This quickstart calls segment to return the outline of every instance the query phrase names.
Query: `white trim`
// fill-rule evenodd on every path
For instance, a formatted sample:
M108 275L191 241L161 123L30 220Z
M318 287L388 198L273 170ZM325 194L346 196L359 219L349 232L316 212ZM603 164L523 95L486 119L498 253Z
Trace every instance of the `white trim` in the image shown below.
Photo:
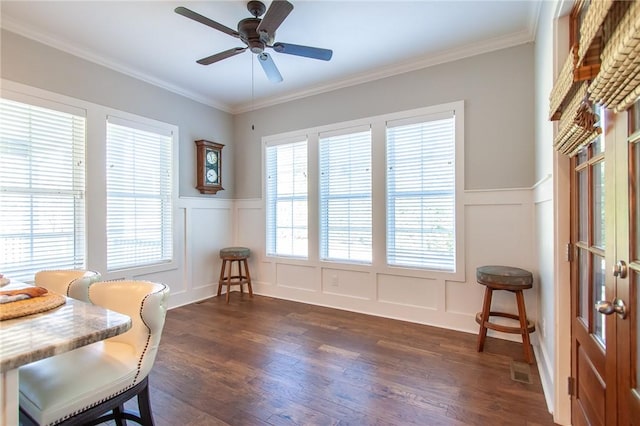
M547 183L552 179L553 175L552 174L548 174L546 175L535 183L531 188L535 190L536 189L540 186L541 186Z
M156 120L152 120L140 117L136 118L131 117L127 118L121 117L121 113L107 115L107 119L108 123L123 127L127 127L147 132L158 134L163 136L170 137L178 130L177 126L161 122Z
M123 63L97 55L92 52L44 34L34 29L20 24L7 17L3 17L1 27L9 31L83 59L110 69L185 97L223 111L229 113L234 113L230 107L211 98L203 96L200 94L175 85L166 81L131 68Z
M372 130L372 169L381 171L372 175L372 205L384 204L386 209L386 185L385 174L386 166L380 167L384 159L384 151L375 155L375 146L385 148L383 136L376 140L377 133L385 134L386 123L418 117L430 117L445 112L446 116L455 118L455 230L456 245L455 260L455 272L445 272L434 270L408 268L386 265L386 210L381 218L377 208L372 212L373 228L372 238L376 241L373 251L373 270L392 274L403 271L416 276L464 282L466 273L465 262L465 229L464 210L466 202L466 196L464 192L464 181L465 101L457 101L375 116L292 131L274 135L270 135L262 137L262 181L263 207L266 211L265 155L267 146L287 141L300 141L299 135L307 135L308 151L308 239L309 250L306 259L302 260L305 264L317 266L320 262L318 254L320 233L319 227L318 184L318 134L362 126L370 126ZM268 256L262 261L271 262L288 262L286 258ZM380 180L382 175L382 186L376 186L376 179ZM385 247L383 253L375 249L381 245ZM335 265L342 265L342 262L335 262Z
M270 97L259 102L254 101L232 105L227 104L160 79L146 73L141 72L113 59L100 56L94 53L42 33L33 28L24 26L7 17L3 17L1 27L7 30L86 60L108 68L193 100L231 114L238 114L319 94L425 68L527 43L533 42L535 34L535 24L532 28L518 32L467 45L459 48L426 55L417 59L371 71L364 72L342 79L285 95ZM537 18L533 18L533 22L537 22Z
M108 116L116 116L146 124L152 127L170 129L172 133L172 155L174 160L178 160L178 146L179 142L178 126L153 119L52 92L4 79L0 79L0 95L21 96L32 97L45 102L61 103L70 107L84 110L86 114L87 145L85 154L87 159L86 178L86 268L103 271L103 280L120 279L134 279L138 276L174 271L181 268L177 261L179 247L175 221L172 227L173 256L171 261L113 271L108 271L106 264L106 158L106 124ZM172 190L173 214L177 213L177 203L179 191L178 184L179 171L175 161L172 173Z
M371 72L365 72L347 78L278 97L273 97L259 101L255 101L234 106L230 112L235 115L312 96L385 78L442 64L532 42L535 34L528 31L522 31L513 34L467 45L463 47L429 55L413 60L387 67L380 68Z

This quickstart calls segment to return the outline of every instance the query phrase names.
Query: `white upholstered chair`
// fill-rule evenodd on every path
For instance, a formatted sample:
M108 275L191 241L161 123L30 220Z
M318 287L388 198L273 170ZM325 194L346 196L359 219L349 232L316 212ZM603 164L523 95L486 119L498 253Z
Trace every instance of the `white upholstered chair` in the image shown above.
M103 281L90 284L88 295L91 303L131 316L132 328L121 335L23 366L19 371L19 384L20 420L24 425L87 424L98 424L108 420L116 420L117 425L126 424L126 419L133 420L143 425L154 425L149 400L148 377L155 360L165 319L169 289L166 285L144 281ZM124 403L137 395L139 414L124 411Z
M90 270L45 270L35 273L35 286L43 287L50 291L76 299L89 302L88 293L89 286L93 283L101 280L101 276L98 272Z

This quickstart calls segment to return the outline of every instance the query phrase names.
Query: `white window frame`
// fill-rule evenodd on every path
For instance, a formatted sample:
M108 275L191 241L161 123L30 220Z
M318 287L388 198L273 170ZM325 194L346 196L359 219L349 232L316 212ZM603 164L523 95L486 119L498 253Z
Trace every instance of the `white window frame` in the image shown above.
M178 206L178 154L179 128L175 125L115 109L4 79L0 79L0 96L22 102L28 103L25 99L37 99L41 106L56 109L48 105L64 105L71 109L78 109L86 111L86 125L87 143L85 152L86 158L85 236L86 240L85 247L86 252L85 267L100 272L104 280L128 278L176 270L179 266L178 262L180 254L178 247L178 238L179 229L176 225ZM132 121L138 121L153 127L163 127L171 128L173 135L172 155L174 163L174 171L172 177L173 232L173 259L169 262L124 269L112 272L107 272L106 250L106 120L109 115Z
M437 213L432 210L434 199L443 208L447 209L447 201L451 196L453 205L450 212L455 220L455 110L441 113L387 121L387 154L386 176L387 198L386 203L387 243L386 254L389 267L411 267L455 272L455 242L441 236L452 231L455 238L455 221L442 225L434 220ZM445 161L452 161L452 168L437 168L438 178L445 172L452 173L452 186L442 185L443 181L432 176L433 168L427 166L436 161ZM453 242L452 259L447 256L445 246ZM407 209L417 220L406 223ZM391 143L390 133L396 133L397 142ZM434 155L430 153L431 147L438 149L439 153ZM429 128L430 123L437 123L435 128ZM445 129L450 129L452 133L443 134ZM450 149L451 157L447 155Z
M66 216L60 218L63 222L53 226L57 228L62 227L65 232L57 232L53 230L45 232L43 220L45 215L19 219L29 221L32 226L41 230L38 234L30 234L30 256L34 255L31 249L38 251L41 256L36 255L27 262L21 259L21 266L15 265L13 270L8 266L0 271L15 280L31 282L35 273L40 270L60 268L73 269L85 268L86 262L86 210L85 206L86 192L87 111L84 109L18 92L3 90L1 98L36 108L41 108L78 117L83 119L81 134L77 134L74 138L82 138L80 145L72 148L74 157L72 161L72 188L49 185L32 187L20 187L13 191L8 186L6 190L8 194L30 194L38 199L58 199L73 200L73 222L68 224ZM47 250L41 244L43 239L59 238L68 239L70 231L72 240L71 244L58 250L54 248ZM42 151L44 147L33 147L35 151ZM34 241L39 234L40 243ZM34 203L32 199L30 208L34 208ZM8 246L3 249L14 251ZM29 162L33 160L30 153ZM12 223L10 219L4 223ZM35 183L29 179L29 184ZM56 152L50 154L55 157ZM5 254L10 257L11 252ZM30 147L27 152L32 152ZM39 176L40 180L45 176Z
M107 117L107 162L112 141L109 134L112 125L116 135L121 134L128 139L131 145L124 148L126 152L118 152L114 158L116 163L106 164L107 206L107 271L111 272L120 270L171 263L175 256L173 237L174 233L175 198L173 194L174 189L172 183L175 174L173 148L176 144L175 131L174 126L141 118L123 118L119 115L112 114ZM115 211L111 216L112 208L111 203L120 205L139 213L143 217L148 214L147 207L140 207L140 203L156 202L161 206L157 219L160 223L159 236L147 230L148 224L141 224L132 218L121 216ZM110 178L112 172L120 166L128 167L128 164L118 164L119 159L134 151L135 159L132 165L136 173L130 178L136 181L126 188L119 184L120 189L117 194L110 189ZM138 157L141 151L148 151L148 155L153 158L168 156L163 171L158 168L164 165L149 161L144 155ZM168 143L168 147L154 146L148 142L154 139L161 143L162 138ZM154 177L160 180L160 185L151 184L145 179ZM126 171L121 170L117 176L121 178ZM133 259L129 264L124 259ZM114 139L113 144L117 144L118 140ZM150 250L145 247L152 244ZM140 146L133 146L137 142Z
M267 255L264 260L268 262L284 262L297 265L317 266L364 271L385 274L432 279L441 279L461 282L465 281L464 177L464 100L447 103L322 126L304 129L263 137L263 167L265 155L264 146L269 143L273 143L304 134L308 139L308 171L309 175L308 212L309 258L303 262L280 259ZM386 122L443 113L449 111L454 111L455 119L455 272L399 266L388 266L386 260ZM373 259L371 265L359 265L341 261L321 260L320 255L320 233L319 156L318 142L320 133L335 131L340 129L367 125L372 127L372 193ZM263 169L263 205L266 213L266 186L264 179L267 169Z
M308 160L309 156L310 144L306 134L297 136L272 139L263 143L263 163L264 171L262 175L264 177L263 182L265 221L265 253L267 257L280 257L300 260L303 261L309 259L310 247L309 240L310 236L309 231L309 212L310 206L309 202L310 198L309 183L309 164ZM296 195L283 197L283 201L305 201L307 209L307 221L305 226L307 247L305 253L297 254L293 252L293 241L291 244L291 250L285 251L279 251L277 241L277 225L278 220L277 203L278 197L273 202L268 198L269 190L269 184L267 174L269 171L268 156L267 151L271 148L276 148L280 146L299 144L305 143L307 152L306 173L306 194L302 195ZM292 232L297 228L302 229L293 225L293 218L289 226Z
M320 261L366 264L372 264L372 165L371 161L372 151L371 126L358 126L319 134L319 171L320 235ZM367 148L352 152L354 140L350 140L348 146L341 145L345 142L344 138L365 134L368 134ZM364 239L364 244L356 244L357 235ZM340 145L339 151L331 147L334 142ZM363 210L363 202L368 205L368 213ZM338 255L339 246L346 254ZM360 166L364 166L364 170L355 170ZM369 255L366 259L362 258L365 253ZM368 221L367 226L363 227L363 222ZM368 160L365 166L361 160ZM332 158L331 154L341 157ZM333 179L339 184L332 184ZM341 170L336 169L341 166Z

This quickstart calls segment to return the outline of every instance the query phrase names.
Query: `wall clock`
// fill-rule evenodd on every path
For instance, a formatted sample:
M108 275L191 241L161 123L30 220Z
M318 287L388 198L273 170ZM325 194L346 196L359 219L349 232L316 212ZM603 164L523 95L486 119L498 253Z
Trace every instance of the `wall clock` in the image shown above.
M221 152L224 145L206 140L196 140L197 158L196 172L197 170L196 188L203 194L215 194L219 191L224 189L222 186L222 157Z

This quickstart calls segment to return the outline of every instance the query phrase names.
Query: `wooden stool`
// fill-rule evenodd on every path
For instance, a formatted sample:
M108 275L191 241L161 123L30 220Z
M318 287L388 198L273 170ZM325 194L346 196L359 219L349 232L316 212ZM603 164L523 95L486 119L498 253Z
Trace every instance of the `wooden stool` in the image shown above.
M247 260L250 255L250 249L243 247L228 247L220 250L219 254L222 261L217 296L221 295L222 286L226 284L227 288L226 295L226 303L229 304L230 290L231 285L239 285L241 294L243 291L243 284L247 284L250 297L253 297L251 280ZM235 261L237 268L237 275L233 275L233 265ZM242 267L244 264L244 274Z
M530 342L529 333L535 332L535 325L527 319L523 290L532 288L533 278L531 272L518 268L503 266L483 266L477 268L476 275L478 283L486 286L482 312L476 313L476 321L480 326L478 337L477 351L482 353L488 329L509 333L521 334L524 350L525 359L529 364L533 363L533 355ZM506 290L515 293L518 310L518 315L490 310L493 290ZM490 316L503 317L519 321L519 327L514 327L497 324L490 322Z

